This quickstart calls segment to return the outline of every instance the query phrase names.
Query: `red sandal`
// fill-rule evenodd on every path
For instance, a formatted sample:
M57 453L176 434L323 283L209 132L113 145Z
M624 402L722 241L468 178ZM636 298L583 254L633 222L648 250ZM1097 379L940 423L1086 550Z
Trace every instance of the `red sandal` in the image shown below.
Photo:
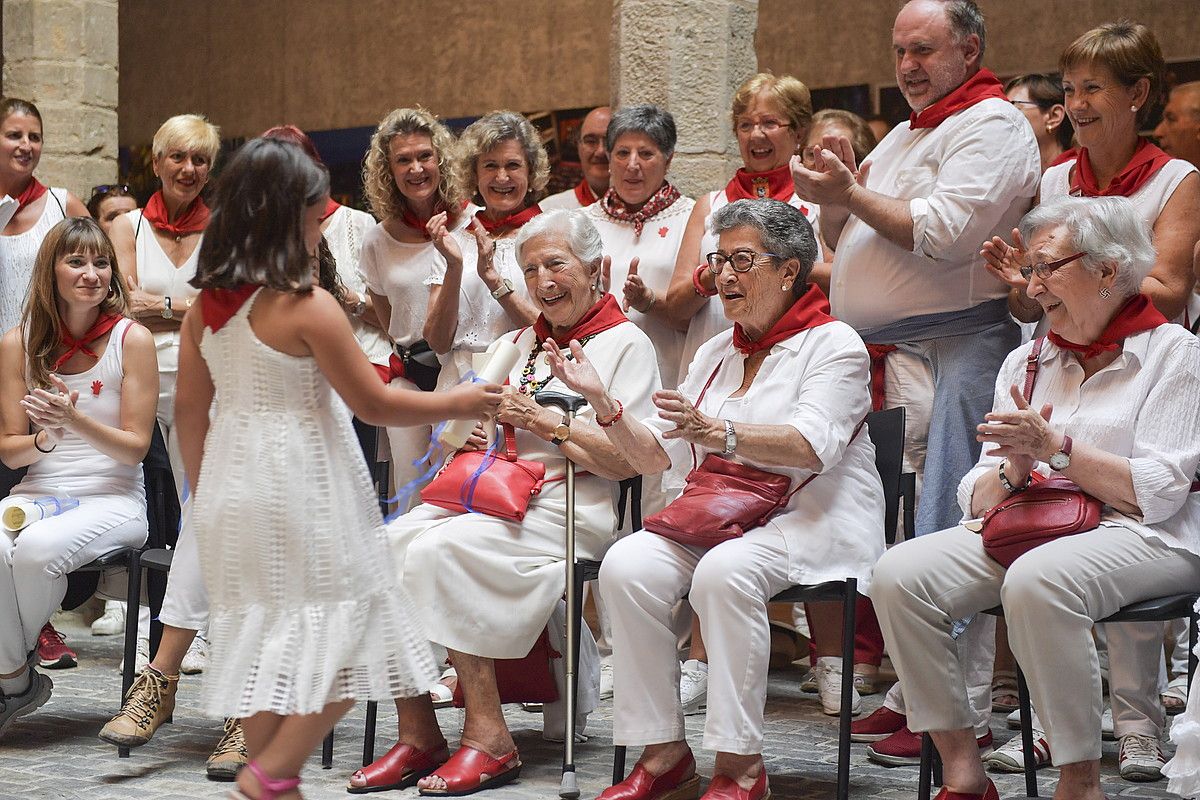
M246 769L254 776L260 787L260 794L257 800L275 800L280 795L299 788L302 782L299 777L274 779L269 776L260 768L256 762L252 761L247 764ZM238 789L230 791L228 797L232 800L254 800Z
M480 750L463 744L444 764L433 771L430 776L440 777L446 784L445 789L418 789L421 796L453 797L464 796L509 783L519 777L521 765L516 749L497 759Z
M695 771L695 763L693 753L689 750L666 772L658 776L651 775L640 763L636 765L628 778L604 791L596 800L695 800L699 795L699 777Z
M392 747L385 755L355 772L355 776L361 775L367 779L367 783L362 786L347 785L347 793L358 794L408 788L446 762L449 756L447 745L444 739L440 745L425 751L420 751L411 745L401 742Z
M936 796L935 800L999 800L998 791L993 783L989 778L985 791L981 794L973 794L954 792L944 786Z
M744 789L733 779L725 775L714 775L707 790L701 800L769 800L771 793L767 784L767 777L765 767L749 790Z

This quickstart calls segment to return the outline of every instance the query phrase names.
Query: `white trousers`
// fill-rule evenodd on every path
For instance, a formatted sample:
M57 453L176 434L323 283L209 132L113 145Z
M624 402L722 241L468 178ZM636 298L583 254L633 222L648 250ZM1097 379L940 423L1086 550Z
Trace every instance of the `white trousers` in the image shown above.
M614 743L635 746L684 740L684 717L679 695L680 673L672 614L678 601L690 592L690 602L698 614L709 657L708 709L703 744L707 749L747 755L762 753L764 711L770 653L770 635L766 601L789 585L786 545L781 535L762 528L708 550L684 546L647 531L636 532L616 542L605 556L599 580L612 621L614 668Z
M390 427L386 429L390 458L390 472L394 489L399 491L429 468L428 464L414 465L413 462L425 453L430 444L432 432L431 426L422 425L409 427ZM401 514L406 513L421 502L419 492L422 484L413 491L397 510ZM389 385L419 391L415 384L401 377L395 377Z
M172 559L159 619L163 624L186 630L203 631L207 628L209 612L209 602L201 571L197 543L190 522L190 498L184 507L182 516L183 520Z
M145 503L140 499L123 495L102 495L80 498L79 506L56 516L34 523L16 535L0 531L0 675L15 672L25 663L29 652L35 647L41 629L60 605L65 595L69 573L105 554L124 547L138 547L146 541L148 530Z

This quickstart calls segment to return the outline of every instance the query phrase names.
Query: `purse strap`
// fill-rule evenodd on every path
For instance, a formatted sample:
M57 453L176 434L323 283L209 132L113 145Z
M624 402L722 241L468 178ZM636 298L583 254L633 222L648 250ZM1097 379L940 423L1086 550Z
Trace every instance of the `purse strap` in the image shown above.
M1040 365L1039 358L1045 337L1039 337L1033 341L1033 345L1027 358L1026 369L1026 376L1023 391L1023 396L1026 402L1031 404L1033 391Z
M707 380L693 405L698 411L701 402L714 380L724 361L723 357L718 363ZM689 443L694 469L698 466L698 462L694 444Z
M778 508L783 508L787 506L791 499L791 497L805 487L821 473L817 472L813 472L810 476L800 483L797 487L787 494L779 504ZM847 444L847 448L857 437L866 423L866 416L857 425L850 439Z

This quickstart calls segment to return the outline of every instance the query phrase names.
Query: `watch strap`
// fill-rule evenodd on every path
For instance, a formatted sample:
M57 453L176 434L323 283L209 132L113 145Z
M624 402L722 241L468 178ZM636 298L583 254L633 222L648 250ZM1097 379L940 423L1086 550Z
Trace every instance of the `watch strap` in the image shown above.
M728 419L723 420L725 428L725 444L724 455L731 455L735 453L737 443L736 432L732 421Z

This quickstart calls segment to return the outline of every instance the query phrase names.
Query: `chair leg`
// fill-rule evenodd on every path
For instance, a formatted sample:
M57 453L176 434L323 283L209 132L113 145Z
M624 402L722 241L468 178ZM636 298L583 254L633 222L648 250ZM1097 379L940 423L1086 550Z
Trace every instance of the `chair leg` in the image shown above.
M1198 659L1195 653L1198 635L1198 624L1200 624L1200 618L1194 609L1189 616L1189 638L1188 661L1188 693L1190 698L1192 682L1196 672Z
M934 750L932 739L928 733L921 733L921 742L918 791L918 800L929 800L931 793L931 781L933 768Z
M129 557L126 608L126 621L124 644L124 664L122 674L121 704L134 681L136 664L136 650L138 630L137 622L140 602L142 570L140 560L141 552L135 549ZM131 750L127 747L118 746L118 758L128 758Z
M626 747L622 745L614 745L614 762L612 780L612 784L615 785L623 781L625 776Z
M857 579L846 579L843 595L842 663L841 700L839 727L837 779L837 800L849 800L849 771L851 743L850 739L852 714L854 652L857 597Z
M334 731L332 728L329 733L325 738L322 744L322 754L321 758L322 768L327 770L332 768L334 737Z
M374 761L374 750L378 705L376 701L368 701L366 707L366 715L363 746L363 767L367 766Z
M1039 797L1038 792L1036 772L1036 756L1034 749L1032 722L1032 710L1028 687L1024 674L1018 664L1016 668L1017 675L1024 771L1027 797Z

